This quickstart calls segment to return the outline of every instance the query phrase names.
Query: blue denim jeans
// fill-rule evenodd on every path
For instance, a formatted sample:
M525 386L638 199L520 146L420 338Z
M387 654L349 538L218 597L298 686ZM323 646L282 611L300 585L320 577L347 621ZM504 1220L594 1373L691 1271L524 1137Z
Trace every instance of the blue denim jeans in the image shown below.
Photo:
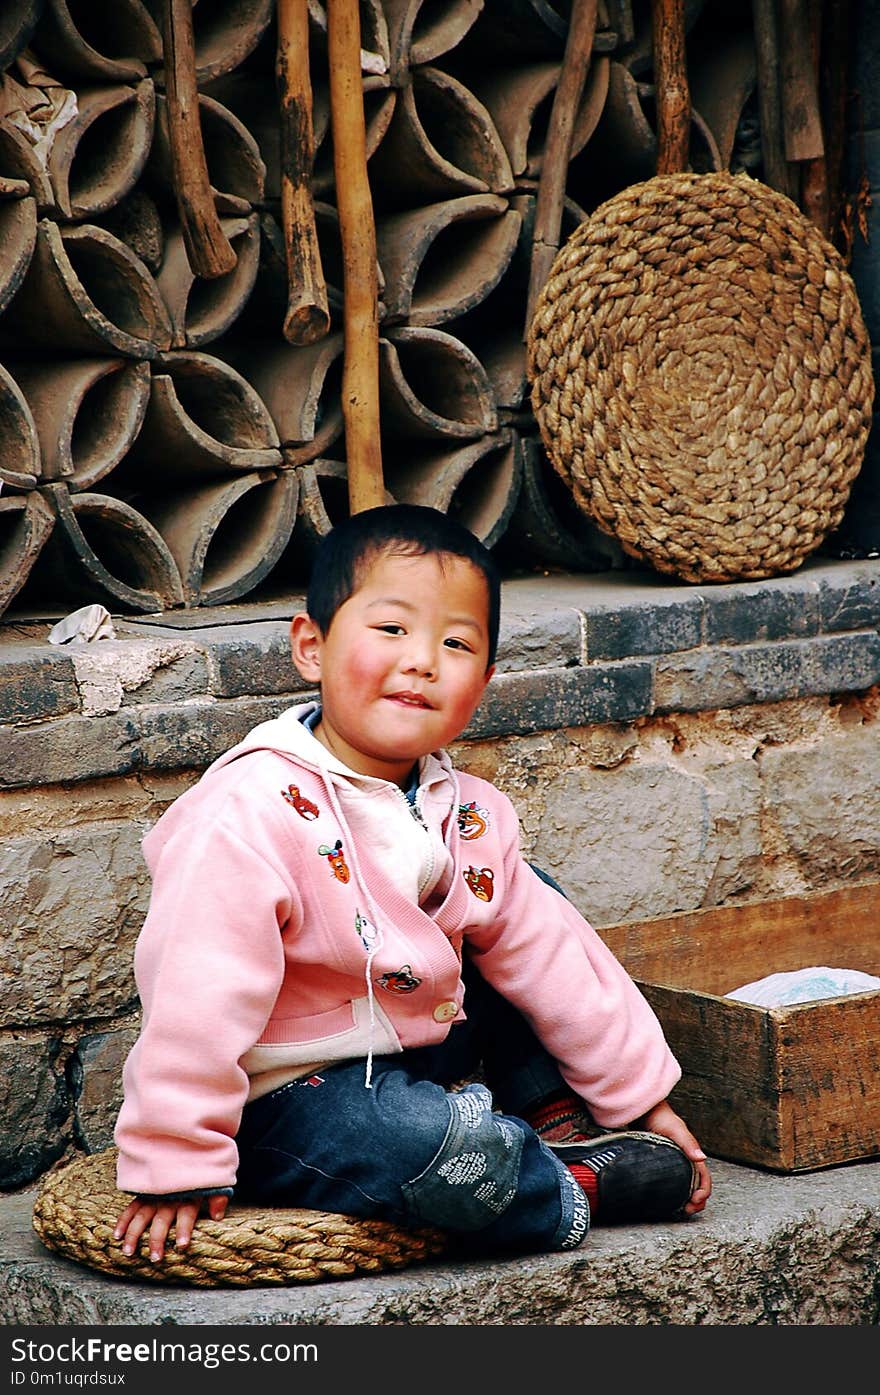
M237 1139L240 1159L236 1198L246 1204L301 1206L359 1217L382 1218L410 1227L432 1225L457 1234L460 1247L472 1253L522 1253L571 1248L582 1241L590 1225L586 1198L570 1173L518 1114L565 1085L556 1067L519 1013L496 993L465 958L467 1021L453 1025L445 1042L374 1059L371 1088L366 1088L364 1060L342 1063L289 1083L246 1105ZM472 1082L454 1091L447 1088L466 1079Z

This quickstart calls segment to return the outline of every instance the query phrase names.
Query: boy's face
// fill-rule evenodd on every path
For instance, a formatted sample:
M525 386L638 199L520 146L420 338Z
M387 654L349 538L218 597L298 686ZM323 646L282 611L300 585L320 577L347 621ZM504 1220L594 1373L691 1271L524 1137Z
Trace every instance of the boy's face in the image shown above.
M304 680L321 684L322 718L314 734L350 769L403 784L419 757L448 744L466 727L493 672L488 666L488 584L480 571L467 560L452 556L411 556L386 552L368 562L359 585L335 615L325 636L306 613L295 616L290 629L294 663Z

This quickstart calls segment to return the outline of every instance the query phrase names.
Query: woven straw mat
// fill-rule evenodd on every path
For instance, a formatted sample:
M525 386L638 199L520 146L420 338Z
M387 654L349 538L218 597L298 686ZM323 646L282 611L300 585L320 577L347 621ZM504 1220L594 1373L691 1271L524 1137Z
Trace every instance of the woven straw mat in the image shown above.
M33 1229L47 1248L94 1269L131 1280L146 1279L161 1283L210 1287L280 1286L339 1279L408 1266L442 1254L447 1243L441 1233L430 1229L403 1231L390 1222L358 1219L308 1209L240 1207L233 1203L223 1221L198 1220L186 1251L173 1250L173 1237L160 1264L150 1263L146 1236L130 1259L122 1254L121 1243L113 1238L113 1226L132 1197L115 1189L117 1150L113 1149L82 1157L44 1178L33 1208Z
M621 190L578 226L556 257L529 326L528 363L532 404L547 453L580 508L632 556L691 582L755 579L793 570L838 525L863 456L874 396L870 346L854 285L840 255L793 202L750 176L721 173L660 175Z

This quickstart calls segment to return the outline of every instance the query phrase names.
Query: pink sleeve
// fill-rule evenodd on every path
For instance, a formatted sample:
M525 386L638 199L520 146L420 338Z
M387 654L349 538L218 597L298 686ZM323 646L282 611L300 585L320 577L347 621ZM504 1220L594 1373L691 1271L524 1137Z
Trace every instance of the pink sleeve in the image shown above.
M541 880L519 853L519 826L512 807L502 795L501 834L504 845L504 880L495 921L468 937L482 975L522 1012L574 1091L587 1102L596 1121L607 1128L630 1124L666 1097L682 1072L666 1041L660 1023L642 993L594 929L565 897Z
M118 1185L129 1192L161 1193L229 1186L236 1180L237 1152L234 1140L249 1083L238 1059L259 1037L269 1017L284 974L282 930L293 910L290 881L227 818L184 821L162 849L155 867L149 910L135 950L135 972L143 1009L142 1030L123 1071L124 1101L117 1121Z

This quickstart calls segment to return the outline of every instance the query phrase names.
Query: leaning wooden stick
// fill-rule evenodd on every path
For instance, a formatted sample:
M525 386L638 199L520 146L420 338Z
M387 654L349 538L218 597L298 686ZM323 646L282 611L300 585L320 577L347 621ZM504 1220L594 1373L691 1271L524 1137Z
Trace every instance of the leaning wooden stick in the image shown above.
M308 0L278 0L276 74L280 103L281 206L288 284L288 301L282 331L287 342L303 345L317 341L327 334L330 323L326 286L323 274L310 186L314 157L314 140L308 42Z
M778 9L782 119L786 160L790 162L801 162L823 158L825 151L819 100L817 64L819 37L817 31L822 12L809 0L779 0Z
M382 472L379 407L378 286L375 222L366 166L366 137L361 71L360 20L357 0L327 0L331 124L334 152L334 166L343 262L344 328L343 415L344 419L350 512L354 513L385 502Z
M755 43L763 173L763 183L790 197L796 196L795 179L784 152L780 65L780 45L776 0L752 0L753 22Z
M848 67L851 60L850 45L852 6L849 0L826 0L822 10L826 20L820 39L820 55L824 80L823 127L825 136L824 191L827 202L827 219L826 236L833 238L838 230L842 201L844 158L847 147L847 109L849 98ZM804 211L813 214L807 195L804 201Z
M829 55L825 55L825 101L821 99L820 89L823 61L823 7L821 1L811 4L807 17L810 46L810 69L813 91L810 101L815 100L814 120L818 122L817 128L819 149L804 158L801 166L800 205L826 238L831 236L831 188L825 127L828 123L833 101L834 71L829 61ZM829 21L829 38L832 33Z
M523 337L527 340L537 298L546 281L558 250L566 179L574 126L589 67L597 17L597 0L573 0L562 66L552 106L537 195L525 323Z
M200 123L192 15L192 0L165 0L163 15L163 47L169 138L175 192L187 258L194 274L207 278L216 278L231 271L236 265L236 255L220 224L208 173Z
M684 8L684 0L652 0L652 29L655 99L657 119L657 174L681 173L687 170L689 163L691 105L686 63Z

